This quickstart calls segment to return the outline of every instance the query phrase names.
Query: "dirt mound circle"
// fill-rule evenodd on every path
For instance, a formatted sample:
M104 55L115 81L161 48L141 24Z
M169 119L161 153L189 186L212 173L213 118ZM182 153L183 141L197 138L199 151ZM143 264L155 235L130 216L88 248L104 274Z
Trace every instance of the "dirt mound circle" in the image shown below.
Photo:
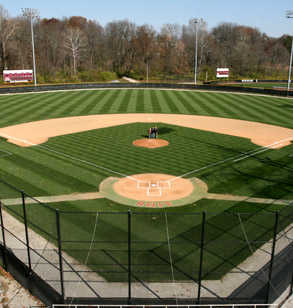
M135 146L149 148L157 148L167 146L169 145L169 142L165 140L160 139L146 138L144 139L139 139L132 142L133 145Z
M126 177L118 180L114 185L114 189L118 194L128 198L136 200L155 201L164 201L175 200L183 198L190 195L194 189L193 184L189 180L181 178L177 178L171 175L163 174L149 173L144 174L138 174Z

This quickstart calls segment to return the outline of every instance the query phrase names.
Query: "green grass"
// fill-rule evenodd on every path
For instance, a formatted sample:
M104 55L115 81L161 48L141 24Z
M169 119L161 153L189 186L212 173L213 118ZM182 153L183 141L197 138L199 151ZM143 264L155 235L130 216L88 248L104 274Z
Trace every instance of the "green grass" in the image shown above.
M135 123L52 138L40 147L22 148L6 142L5 138L0 138L0 149L13 154L8 156L0 156L0 178L34 196L56 195L97 191L102 180L118 173L127 175L150 172L164 173L178 176L188 173L187 177L197 177L206 182L211 193L228 194L271 199L293 199L292 179L293 163L292 153L293 145L277 150L269 150L235 163L232 158L260 147L246 139L161 123L153 123L160 128L159 137L170 142L168 147L150 150L131 146L131 141L145 137L150 123ZM238 215L227 215L239 212L249 240L259 242L252 245L255 250L263 243L271 239L275 217L273 213L285 207L272 204L257 204L203 199L183 207L155 210L128 207L106 199L84 201L64 202L49 205L54 211L57 207L61 212L63 249L82 262L86 259L96 217L95 212L99 212L95 242L88 265L110 281L127 281L127 211L132 210L132 250L133 270L136 276L143 280L171 280L166 227L167 222L172 246L172 256L175 267L175 276L177 280L197 279L199 260L199 244L201 232L202 212L207 211L207 215L204 275L206 279L217 279L245 259L251 253L245 240ZM96 90L0 96L0 106L1 112L0 127L46 119L96 114L133 113L169 113L203 115L247 120L292 128L292 100L274 97L200 92L148 90ZM27 205L28 220L35 223L34 229L41 228L49 234L55 234L55 212L42 206ZM1 184L0 199L20 197L18 193ZM21 206L12 206L11 210L21 213ZM287 219L284 227L291 221ZM105 212L116 213L111 215Z

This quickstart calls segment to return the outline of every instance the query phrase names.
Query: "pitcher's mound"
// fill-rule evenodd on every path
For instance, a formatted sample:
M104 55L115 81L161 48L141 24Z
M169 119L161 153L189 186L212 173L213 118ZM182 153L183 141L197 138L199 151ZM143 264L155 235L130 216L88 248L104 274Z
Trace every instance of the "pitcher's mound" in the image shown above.
M163 147L169 145L169 142L165 140L159 139L148 138L144 139L139 139L132 142L133 145L135 146L149 148L154 148Z

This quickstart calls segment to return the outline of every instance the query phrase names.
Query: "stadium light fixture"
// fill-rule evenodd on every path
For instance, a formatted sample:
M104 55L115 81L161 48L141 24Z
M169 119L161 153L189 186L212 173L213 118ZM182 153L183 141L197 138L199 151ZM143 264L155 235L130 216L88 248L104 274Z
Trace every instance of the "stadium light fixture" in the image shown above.
M30 19L31 27L32 44L33 58L33 65L34 77L34 81L35 87L37 84L36 69L35 54L34 43L33 24L34 20L36 20L38 19L40 15L40 11L38 9L26 8L22 8L23 15L24 17L28 17Z
M292 60L293 44L293 38L292 36L291 41L292 41L291 46L290 63L289 68L289 72L288 81L287 88L288 94L290 89L291 76L291 72ZM286 12L286 17L289 18L293 18L293 10L290 10Z
M198 19L195 19L194 23L195 25L195 37L196 35L195 41L196 39L195 45L196 43L195 48L195 70L194 79L194 83L197 84L197 57L198 41Z

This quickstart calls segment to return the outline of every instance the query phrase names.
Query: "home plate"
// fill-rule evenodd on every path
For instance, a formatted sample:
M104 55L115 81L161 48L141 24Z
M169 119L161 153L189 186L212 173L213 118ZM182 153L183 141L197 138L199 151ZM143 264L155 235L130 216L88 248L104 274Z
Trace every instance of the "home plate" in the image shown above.
M151 173L145 174L137 174L126 177L120 179L115 182L114 187L115 192L124 197L136 200L153 201L164 201L177 200L188 196L192 193L194 188L192 183L188 179L178 178L172 175Z

